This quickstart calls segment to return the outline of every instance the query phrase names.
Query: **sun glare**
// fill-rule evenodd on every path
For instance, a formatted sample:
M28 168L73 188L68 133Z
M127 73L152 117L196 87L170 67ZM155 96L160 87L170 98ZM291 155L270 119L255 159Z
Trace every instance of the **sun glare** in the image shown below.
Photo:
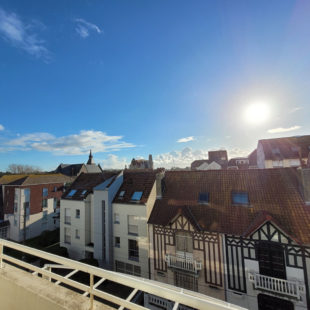
M270 115L270 110L268 105L264 102L257 102L250 104L245 108L244 113L244 120L249 123L255 125L263 123L268 120L268 119Z

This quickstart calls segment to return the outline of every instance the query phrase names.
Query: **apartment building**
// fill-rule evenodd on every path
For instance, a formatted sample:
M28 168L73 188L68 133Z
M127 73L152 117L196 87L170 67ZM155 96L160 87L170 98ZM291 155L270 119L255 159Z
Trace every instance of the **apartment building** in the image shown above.
M53 230L59 227L59 203L65 184L72 182L72 178L59 174L36 174L31 175L8 175L4 176L0 179L0 183L2 188L3 214L3 219L9 223L9 239L19 242L24 240L38 236L45 230Z
M109 236L107 234L112 228L108 228L111 224L110 217L112 200L122 181L122 174L118 171L105 171L98 173L81 173L68 189L63 195L61 200L60 225L60 244L68 249L69 256L74 259L93 258L97 258L101 266L103 265L110 252L109 243Z
M310 134L305 136L287 137L272 139L264 139L258 141L257 150L257 162L258 168L271 168L294 167L303 167L307 165L308 158L310 150Z
M148 222L149 226L150 254L150 267L152 279L188 289L227 301L252 310L273 309L308 309L310 305L309 298L310 258L310 210L306 203L309 199L310 170L287 169L265 169L175 172L166 172L162 184L164 185L162 194L158 196Z
M149 278L149 238L147 226L147 221L154 205L156 198L156 171L151 171L125 170L123 183L115 197L112 205L113 211L113 221L114 267L116 271Z

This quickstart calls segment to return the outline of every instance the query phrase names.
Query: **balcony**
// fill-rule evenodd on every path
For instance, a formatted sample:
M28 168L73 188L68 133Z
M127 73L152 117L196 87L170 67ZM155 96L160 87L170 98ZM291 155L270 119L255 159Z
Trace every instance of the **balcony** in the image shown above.
M28 247L12 242L0 239L0 285L2 292L1 308L14 310L21 309L25 304L33 310L46 309L68 310L97 309L116 309L109 306L113 302L120 310L126 308L140 310L147 310L146 306L135 303L135 296L140 293L153 295L172 303L175 310L186 307L204 310L240 310L245 309L217 299L201 294L158 282L119 273L92 266L66 258ZM29 254L50 263L41 268L17 258L4 254L3 249L13 249L24 254ZM122 285L131 289L127 296L121 296L111 292L110 287L106 292L101 285L106 281L112 282L116 285ZM71 278L80 272L88 274L88 281L80 282ZM152 303L160 302L155 298ZM18 298L15 297L18 291Z
M287 280L263 275L256 273L249 273L249 281L254 283L254 288L263 290L288 296L296 298L300 300L301 298L301 294L304 294L305 289L303 284L298 281L294 280Z
M187 256L186 253L182 254L178 254L172 255L174 254L166 254L165 260L167 263L168 267L173 268L179 269L185 271L191 272L197 274L202 268L202 264L200 261L194 260L192 256Z

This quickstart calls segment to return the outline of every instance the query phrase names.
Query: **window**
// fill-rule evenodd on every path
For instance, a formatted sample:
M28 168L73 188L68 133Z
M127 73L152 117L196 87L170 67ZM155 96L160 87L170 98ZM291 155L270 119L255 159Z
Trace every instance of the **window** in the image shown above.
M120 245L120 237L115 237L115 247L118 247L119 249Z
M142 191L138 191L134 192L131 198L132 201L140 201L141 198L143 193Z
M174 272L174 278L175 286L194 291L198 291L198 280L196 276L180 272Z
M114 223L116 224L120 224L120 217L118 213L114 213Z
M47 219L48 214L47 211L43 211L42 218L42 222L45 222L43 223L47 222L48 218Z
M257 256L259 263L259 270L260 274L277 278L286 279L286 269L284 255L284 250L282 246L276 243L272 242L261 241L257 246L256 251L257 249Z
M58 187L55 186L54 188L54 192L57 192L58 191Z
M27 219L28 221L29 219L30 211L30 207L29 202L24 202L24 211L26 215Z
M249 201L248 194L247 192L233 192L232 195L232 203L236 205L249 205Z
M274 168L279 167L283 167L283 161L281 160L274 160L276 161L272 161L272 164Z
M130 240L129 238L128 243L128 259L132 260L139 261L139 253L138 242L135 240Z
M15 214L14 217L14 226L17 226L17 218Z
M84 190L81 192L81 196L85 195L87 191L88 190Z
M190 233L184 232L178 232L175 234L176 242L176 250L182 252L192 253L193 251L193 241L192 236Z
M70 210L69 208L65 208L65 224L66 224L70 225L71 223L71 219Z
M47 197L48 195L48 188L43 188L43 192L42 193L43 197Z
M199 197L198 199L199 203L209 203L209 193L201 192L203 193L199 193Z
M64 235L64 242L68 244L72 243L71 242L71 232L70 228L66 227L65 226Z
M132 264L126 263L119 261L116 260L115 263L115 268L116 272L120 272L128 274L137 276L141 276L141 268L140 266L136 266Z
M15 214L18 210L18 203L16 202L14 202L14 212Z
M76 218L80 218L80 210L78 209L76 209Z
M80 233L78 229L76 229L75 232L75 237L76 239L80 239Z
M71 190L67 195L67 197L71 197L75 194L77 190Z
M134 235L138 235L138 224L137 217L132 215L128 215L128 234Z
M125 191L121 191L118 197L121 198L123 198L125 193Z
M55 213L55 209L57 208L57 198L55 197L53 201L53 207Z
M290 162L290 166L293 167L298 167L300 164L300 160L298 159L291 159Z
M43 199L42 204L42 208L47 208L48 204L47 201L48 203L47 199Z

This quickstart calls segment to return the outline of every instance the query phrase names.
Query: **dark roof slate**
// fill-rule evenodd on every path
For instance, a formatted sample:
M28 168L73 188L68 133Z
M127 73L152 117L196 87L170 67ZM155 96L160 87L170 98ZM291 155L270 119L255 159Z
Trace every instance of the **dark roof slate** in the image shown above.
M192 216L198 224L201 230L238 235L245 235L261 215L266 213L289 235L306 244L310 244L310 218L309 207L306 206L298 189L297 170L288 168L279 169L222 170L200 171L167 171L164 179L165 189L162 199L157 199L149 219L149 224L168 225L177 214L188 214L189 210ZM232 191L248 192L250 206L232 204ZM211 201L207 204L198 204L198 197L200 192L208 192Z

